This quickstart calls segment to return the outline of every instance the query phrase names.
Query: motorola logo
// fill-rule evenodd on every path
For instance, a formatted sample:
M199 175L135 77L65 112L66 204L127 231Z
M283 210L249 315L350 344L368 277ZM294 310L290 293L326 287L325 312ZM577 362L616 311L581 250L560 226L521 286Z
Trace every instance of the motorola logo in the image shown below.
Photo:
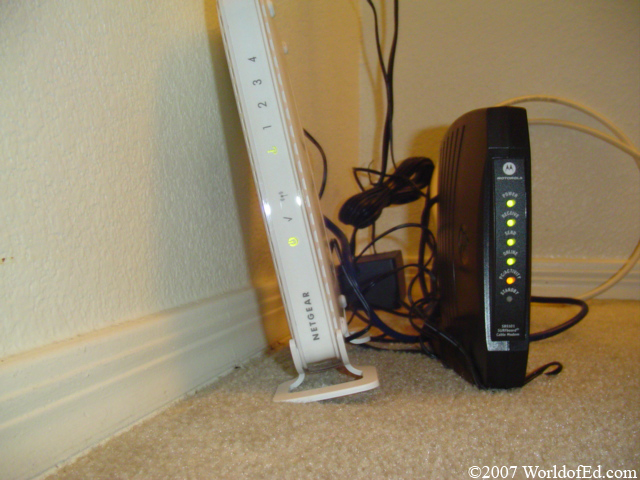
M502 167L504 174L505 174L509 176L514 175L516 172L516 166L514 163L510 162L506 162L505 164L504 162L503 169Z

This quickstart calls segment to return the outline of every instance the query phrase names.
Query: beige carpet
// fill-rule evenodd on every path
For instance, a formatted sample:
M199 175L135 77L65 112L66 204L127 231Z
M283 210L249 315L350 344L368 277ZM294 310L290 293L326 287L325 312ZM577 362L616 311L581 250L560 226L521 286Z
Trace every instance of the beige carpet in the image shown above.
M578 466L592 467L591 476L633 469L637 478L640 466L640 302L591 301L591 312L582 323L557 337L531 345L529 370L555 359L563 363L565 370L556 377L540 377L522 389L507 391L480 391L437 362L417 354L393 353L349 348L353 364L376 365L381 381L381 388L355 396L309 404L277 404L270 401L277 385L294 374L288 350L282 350L245 365L212 386L176 404L165 411L96 448L47 479L63 479L468 479L470 467L517 467L502 471L509 478L563 478L579 475ZM537 306L533 312L533 331L539 331L569 317L575 309L568 307ZM524 466L544 469L528 477ZM488 474L491 479L491 472L486 469L470 472Z

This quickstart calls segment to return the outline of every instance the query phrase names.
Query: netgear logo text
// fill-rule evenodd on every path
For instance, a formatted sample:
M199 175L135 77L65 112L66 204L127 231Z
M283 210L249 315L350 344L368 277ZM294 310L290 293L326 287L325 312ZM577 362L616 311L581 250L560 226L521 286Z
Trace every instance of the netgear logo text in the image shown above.
M320 334L316 332L318 332L317 324L315 321L315 316L309 292L303 292L302 296L304 301L307 316L306 317L308 321L311 334L314 341L320 340Z

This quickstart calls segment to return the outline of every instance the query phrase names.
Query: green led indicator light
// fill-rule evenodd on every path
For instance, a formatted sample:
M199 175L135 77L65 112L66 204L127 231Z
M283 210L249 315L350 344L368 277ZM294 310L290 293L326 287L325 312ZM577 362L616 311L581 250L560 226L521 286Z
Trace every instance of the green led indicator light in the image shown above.
M516 201L514 199L510 199L506 202L506 206L509 208L513 208L516 204Z
M512 218L507 220L506 224L508 227L512 227L515 226L516 222L516 220Z
M512 257L511 257L506 260L507 265L512 266L516 263L516 259Z
M512 238L508 238L506 242L509 247L514 246L516 243L516 239Z

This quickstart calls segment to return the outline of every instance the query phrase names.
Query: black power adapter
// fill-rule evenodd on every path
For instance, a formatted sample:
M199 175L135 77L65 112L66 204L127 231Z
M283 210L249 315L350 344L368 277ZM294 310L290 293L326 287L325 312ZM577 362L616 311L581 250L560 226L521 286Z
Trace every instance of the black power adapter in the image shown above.
M403 267L402 252L398 250L389 252L361 256L355 265L357 284L372 309L395 310L402 306L402 301L406 294L406 286ZM360 307L357 297L343 271L338 269L338 279L341 291L346 298L349 306Z

